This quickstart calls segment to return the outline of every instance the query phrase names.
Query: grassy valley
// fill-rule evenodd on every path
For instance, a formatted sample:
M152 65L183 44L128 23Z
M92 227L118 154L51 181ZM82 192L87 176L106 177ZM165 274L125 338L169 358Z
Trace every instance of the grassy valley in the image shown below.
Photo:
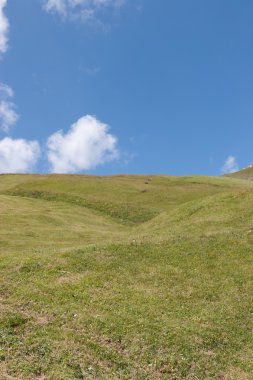
M0 175L0 380L144 379L195 380L201 379L234 380L253 380L253 183L247 169L230 177L187 176L183 177L157 176L117 176L105 177L69 175Z

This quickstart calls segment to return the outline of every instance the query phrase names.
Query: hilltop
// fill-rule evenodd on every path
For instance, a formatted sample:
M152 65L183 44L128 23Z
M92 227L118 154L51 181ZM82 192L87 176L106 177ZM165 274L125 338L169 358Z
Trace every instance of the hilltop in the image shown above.
M252 281L253 207L253 184L249 168L230 177L136 175L97 176L75 175L0 175L0 245L1 249L0 272L0 340L0 379L32 380L117 379L221 379L236 380L253 379L252 301L253 297Z
M239 171L232 173L228 174L227 176L235 178L242 179L253 180L253 164L252 164L247 167Z

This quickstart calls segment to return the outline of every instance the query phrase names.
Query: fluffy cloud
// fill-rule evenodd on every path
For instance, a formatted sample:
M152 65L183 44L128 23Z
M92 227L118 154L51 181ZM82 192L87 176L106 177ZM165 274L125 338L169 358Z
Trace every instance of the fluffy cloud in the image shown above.
M34 141L27 141L23 139L13 139L6 137L0 141L0 173L18 173L29 172L32 170L36 163L40 154L40 148L38 142Z
M0 83L0 127L3 131L8 132L10 127L15 124L18 119L18 115L16 112L14 103L10 100L14 95L13 91L8 85Z
M4 8L7 2L7 0L0 0L0 53L5 53L8 47L7 44L8 42L7 35L9 27L9 24L7 19L4 13Z
M65 134L61 131L59 131L50 136L47 142L47 155L49 163L50 163L52 172L63 173L69 173L80 172L84 170L88 170L94 168L99 165L117 158L117 139L108 132L109 127L99 121L93 116L88 115L81 118L71 126L70 130Z
M221 169L221 172L222 174L231 173L235 172L239 170L239 167L236 158L233 156L229 156L226 160L224 164Z
M126 0L44 0L44 7L48 12L52 12L57 13L66 18L74 18L78 17L87 22L96 20L96 15L99 11L107 9L115 9L120 8L124 4Z

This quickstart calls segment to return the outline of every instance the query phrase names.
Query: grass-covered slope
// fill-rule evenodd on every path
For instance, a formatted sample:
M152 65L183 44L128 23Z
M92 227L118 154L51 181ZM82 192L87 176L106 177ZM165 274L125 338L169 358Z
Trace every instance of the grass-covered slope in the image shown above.
M253 164L241 170L227 175L228 176L233 178L242 179L253 180Z
M0 181L0 379L28 380L33 379L59 380L90 379L206 379L239 380L253 379L253 270L253 182L231 178L146 176L118 176L108 177L76 176L2 175Z

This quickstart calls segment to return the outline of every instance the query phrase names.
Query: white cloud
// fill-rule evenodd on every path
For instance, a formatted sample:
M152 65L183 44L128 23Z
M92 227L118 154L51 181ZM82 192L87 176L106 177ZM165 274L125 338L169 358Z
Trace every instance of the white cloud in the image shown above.
M4 53L7 51L8 45L8 40L7 36L9 27L9 23L4 13L4 8L7 3L7 0L0 0L0 53Z
M5 84L1 83L0 84L0 127L4 132L8 132L11 126L15 124L16 123L18 119L18 115L16 112L14 103L10 100L14 95L12 88Z
M221 169L221 172L222 174L231 173L235 172L239 170L239 167L236 158L233 156L229 156L226 160L224 164Z
M12 88L9 86L3 83L0 83L0 95L3 97L9 97L9 98L14 96L14 92Z
M34 168L40 154L40 148L38 142L34 141L29 141L22 139L13 139L6 137L0 141L0 173L19 173L30 172Z
M75 123L74 123L66 134L61 131L56 132L48 138L47 145L47 155L49 163L50 163L52 172L63 173L72 173L92 169L99 165L117 158L117 138L108 133L109 128L108 125L102 123L93 116L88 115L81 118Z
M10 100L14 95L13 90L7 84L0 83L0 129L4 131L4 132L8 132L10 127L15 124L18 119L18 115L15 109L15 104ZM7 36L9 27L9 23L4 13L4 8L7 4L7 0L0 0L0 54L5 53L8 47L8 40Z
M74 18L78 17L85 22L91 22L96 21L98 11L99 12L108 9L117 9L121 8L124 4L126 0L44 0L44 8L49 12L57 13L66 18Z
M46 0L45 5L45 9L50 12L51 11L59 13L63 15L65 14L66 10L66 5L65 0Z

